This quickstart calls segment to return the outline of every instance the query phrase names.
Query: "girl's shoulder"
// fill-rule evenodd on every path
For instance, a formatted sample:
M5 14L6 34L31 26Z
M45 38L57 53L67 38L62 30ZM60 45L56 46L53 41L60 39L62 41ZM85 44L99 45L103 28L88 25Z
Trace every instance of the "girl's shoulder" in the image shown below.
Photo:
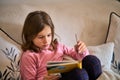
M56 39L53 41L54 45L61 46L66 46L61 42L60 42Z
M53 41L53 46L57 48L63 48L63 46L66 46L64 44L60 42L56 39Z
M22 57L29 58L33 58L37 56L38 54L32 51L28 50L26 52L25 50L22 54Z
M38 63L39 57L40 56L36 53L29 50L28 50L24 52L23 52L21 56L21 59L20 60L24 63L29 63L30 61L31 65L33 63Z

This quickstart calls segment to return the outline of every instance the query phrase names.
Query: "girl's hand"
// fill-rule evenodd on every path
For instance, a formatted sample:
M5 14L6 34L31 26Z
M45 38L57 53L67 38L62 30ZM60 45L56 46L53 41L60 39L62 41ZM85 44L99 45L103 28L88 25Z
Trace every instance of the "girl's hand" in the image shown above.
M44 76L44 79L42 80L60 80L58 79L62 76L58 75L55 75L54 74L50 75Z
M81 41L77 41L77 44L75 45L75 49L78 53L82 54L87 48L84 42Z

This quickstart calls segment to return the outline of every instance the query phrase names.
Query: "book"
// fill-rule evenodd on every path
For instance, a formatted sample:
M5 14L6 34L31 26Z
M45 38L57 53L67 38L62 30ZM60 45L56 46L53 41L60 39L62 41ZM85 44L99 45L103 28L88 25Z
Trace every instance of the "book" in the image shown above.
M47 62L47 69L49 74L54 73L61 73L68 72L75 68L79 68L82 69L82 61L77 61L73 60L75 61L71 60L73 61L51 61Z

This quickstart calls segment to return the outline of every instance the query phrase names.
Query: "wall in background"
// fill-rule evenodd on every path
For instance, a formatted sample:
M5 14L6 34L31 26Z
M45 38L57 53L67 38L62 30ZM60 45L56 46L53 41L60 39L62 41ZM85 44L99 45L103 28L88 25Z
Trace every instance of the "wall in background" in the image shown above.
M20 37L22 29L23 24L26 16L29 12L36 10L43 10L47 12L51 17L54 23L55 27L55 32L61 37L56 37L58 38L60 42L64 43L67 45L72 46L76 43L75 38L75 34L77 33L80 40L84 41L87 45L95 45L103 43L105 39L108 26L109 18L109 14L114 11L115 12L119 14L120 14L120 3L115 0L74 0L0 0L0 27L4 29L6 31L14 38L18 41L21 42L21 38Z

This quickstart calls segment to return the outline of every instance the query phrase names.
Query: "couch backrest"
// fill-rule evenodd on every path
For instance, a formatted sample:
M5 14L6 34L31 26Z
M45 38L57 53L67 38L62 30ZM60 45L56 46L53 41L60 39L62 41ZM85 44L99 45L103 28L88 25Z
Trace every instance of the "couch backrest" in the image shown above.
M20 4L14 4L0 5L0 27L1 27L15 39L20 42L21 42L21 33L23 24L26 17L29 12L37 10L43 10L47 12L51 17L55 26L55 32L61 37L56 36L61 42L67 44L68 46L72 46L76 43L75 38L75 33L79 34L78 35L78 38L83 41L88 45L95 45L103 43L105 40L109 19L109 14L113 11L117 12L119 15L120 11L120 7L118 2L117 4L117 1L111 0L96 0L98 1L92 0L88 2L87 0L76 0L74 1L70 0L69 2L65 1L62 1L64 2L58 0L58 1L49 2L43 3L41 2L32 4L32 2ZM107 5L106 3L107 1Z

